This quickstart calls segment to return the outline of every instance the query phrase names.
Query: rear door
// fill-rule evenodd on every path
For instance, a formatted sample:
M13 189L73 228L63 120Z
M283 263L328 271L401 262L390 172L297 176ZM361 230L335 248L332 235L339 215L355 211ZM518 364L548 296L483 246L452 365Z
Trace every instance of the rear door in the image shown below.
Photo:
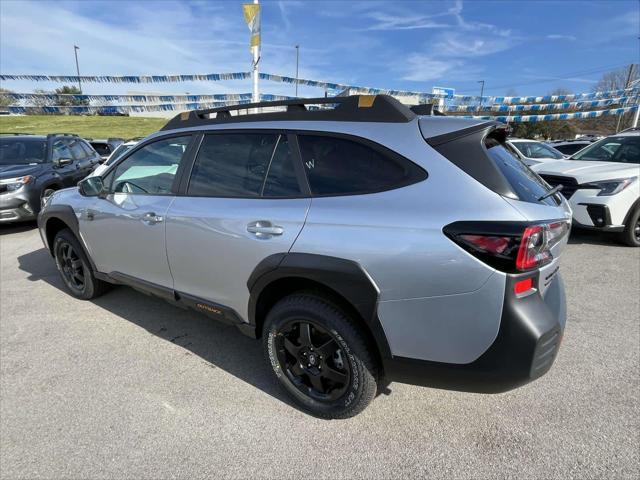
M271 131L233 132L221 132L204 135L190 175L169 210L167 217L167 253L176 291L229 307L246 319L249 294L247 282L255 267L269 255L288 252L303 226L311 202L295 147L295 137Z

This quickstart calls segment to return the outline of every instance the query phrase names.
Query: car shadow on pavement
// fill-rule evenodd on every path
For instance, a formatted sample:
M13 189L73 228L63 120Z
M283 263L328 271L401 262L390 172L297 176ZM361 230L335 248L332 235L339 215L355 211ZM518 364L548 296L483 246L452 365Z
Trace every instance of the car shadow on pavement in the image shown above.
M12 223L0 223L0 236L5 235L16 233L19 233L31 230L37 227L36 221L28 221L30 222Z
M273 376L263 356L261 341L252 339L240 333L235 327L222 324L190 310L184 310L160 299L146 295L128 287L118 286L90 302L118 316L143 328L151 334L182 347L190 354L196 355L212 368L219 368L292 407L296 408L281 390ZM55 267L53 259L47 250L43 248L18 257L19 268L29 274L28 281L44 281L60 290L61 294L69 295Z
M604 232L573 227L570 236L568 243L571 244L589 244L625 248L631 248L619 242L617 233Z

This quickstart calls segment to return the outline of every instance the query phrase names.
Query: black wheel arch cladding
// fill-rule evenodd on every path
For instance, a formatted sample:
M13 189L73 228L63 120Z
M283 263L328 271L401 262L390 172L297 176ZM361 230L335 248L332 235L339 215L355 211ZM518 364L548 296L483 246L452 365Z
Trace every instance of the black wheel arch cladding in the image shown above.
M377 316L378 291L370 278L357 262L340 258L316 254L300 253L279 253L268 256L258 264L248 279L247 286L250 293L248 311L249 323L256 327L258 337L267 312L260 312L261 303L265 300L263 295L274 282L290 279L299 279L302 285L307 281L324 287L344 299L363 322L371 335L380 356L386 358L391 356L390 349L380 321Z

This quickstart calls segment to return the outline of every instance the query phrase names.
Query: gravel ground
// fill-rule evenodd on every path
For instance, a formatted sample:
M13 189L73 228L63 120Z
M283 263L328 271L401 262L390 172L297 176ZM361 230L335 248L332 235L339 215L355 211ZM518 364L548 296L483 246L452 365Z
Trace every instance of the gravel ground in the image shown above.
M567 288L569 318L562 347L553 369L539 381L502 395L475 395L392 384L390 394L378 397L364 413L348 421L323 421L309 416L291 406L270 377L258 343L241 335L238 331L121 286L93 302L81 302L67 295L34 226L0 227L0 477L5 478L348 478L430 477L437 478L636 478L640 477L640 251L610 243L609 237L575 233L564 255L562 270Z

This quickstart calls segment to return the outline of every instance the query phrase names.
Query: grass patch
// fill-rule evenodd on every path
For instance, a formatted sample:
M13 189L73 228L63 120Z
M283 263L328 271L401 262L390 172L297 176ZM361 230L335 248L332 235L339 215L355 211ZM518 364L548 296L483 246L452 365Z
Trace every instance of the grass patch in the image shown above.
M75 116L53 115L27 115L23 116L0 116L0 133L33 133L38 134L61 133L74 133L82 137L99 138L119 137L126 139L134 137L144 137L160 129L167 123L168 119L156 118L105 116Z

